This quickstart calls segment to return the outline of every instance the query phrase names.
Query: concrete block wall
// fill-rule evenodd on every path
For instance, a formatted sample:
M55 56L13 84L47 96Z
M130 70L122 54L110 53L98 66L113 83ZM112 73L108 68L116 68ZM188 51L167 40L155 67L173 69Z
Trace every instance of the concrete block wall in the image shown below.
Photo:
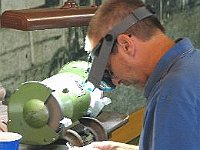
M31 48L32 64L34 65L38 65L44 63L44 61L50 61L53 56L59 47L64 46L66 45L63 40L65 35L64 34L64 29L50 29L46 30L36 31L31 31L30 34L31 40L30 42L32 43Z
M33 31L21 31L13 29L8 29L0 28L0 42L1 40L0 49L0 81L6 89L8 94L7 93L8 98L12 92L22 83L29 81L40 81L56 73L65 62L66 64L66 60L70 61L72 57L66 54L68 50L73 52L75 55L82 48L84 44L85 30L87 28L81 27L74 29L75 28L52 29L41 30ZM36 0L32 1L20 0L16 1L10 0L0 0L1 12L12 9L21 9L34 8L39 7L45 5L49 0ZM64 2L64 0L58 0L59 4ZM74 56L73 59L78 59L78 57ZM52 66L56 66L57 68L52 69ZM65 49L59 52L58 53L59 49ZM74 41L74 38L79 39ZM60 59L57 61L54 59ZM59 7L58 5L54 7Z
M30 1L22 0L16 0L18 1L10 0L1 0L1 12L4 12L6 10L12 9L16 10L14 9L19 9L34 8L45 4L45 0L32 0L34 1L30 0L32 1L28 0Z
M24 70L25 70L31 66L30 62L29 39L28 33L25 33L25 34L15 30L7 30L1 29L0 32L0 39L1 43L0 48L0 66L1 70L0 71L1 79L0 79L3 85L7 89L14 88L13 86L11 87L7 85L7 81L9 83L10 80L17 82L21 80L15 80L18 75L19 74Z

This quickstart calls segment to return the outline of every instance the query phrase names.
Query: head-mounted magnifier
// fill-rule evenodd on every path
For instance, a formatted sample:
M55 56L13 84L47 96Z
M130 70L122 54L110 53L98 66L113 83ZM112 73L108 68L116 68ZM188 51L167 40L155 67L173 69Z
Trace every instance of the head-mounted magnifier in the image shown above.
M92 66L91 66L87 81L88 81L93 84L94 88L98 88L104 91L110 91L116 87L113 83L112 81L112 77L111 76L106 68L109 56L111 53L113 49L113 45L114 46L118 35L123 33L130 27L135 24L139 21L146 18L154 15L154 12L144 6L144 7L137 8L137 9L130 14L110 31L97 45L92 51L94 56Z

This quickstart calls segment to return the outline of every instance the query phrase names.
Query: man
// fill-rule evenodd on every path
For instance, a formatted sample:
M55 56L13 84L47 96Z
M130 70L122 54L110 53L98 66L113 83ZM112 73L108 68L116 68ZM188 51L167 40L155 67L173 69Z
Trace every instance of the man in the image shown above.
M147 150L196 150L200 148L200 77L200 53L192 45L189 39L185 38L174 41L167 36L163 27L154 15L144 15L144 13L139 13L145 16L135 22L124 32L118 34L115 40L115 44L109 56L108 60L101 60L106 62L106 70L108 70L112 76L112 80L115 85L123 84L126 85L132 85L144 88L144 94L147 100L147 104L142 133L140 138L139 147L132 145L109 141L95 142L90 145L84 147L81 149L112 150L130 150L134 149ZM143 7L144 5L140 0L106 0L97 11L95 15L92 19L89 25L87 37L88 39L87 47L94 49L107 35L109 33L128 16L132 13L135 15L139 8ZM136 18L140 17L139 14Z

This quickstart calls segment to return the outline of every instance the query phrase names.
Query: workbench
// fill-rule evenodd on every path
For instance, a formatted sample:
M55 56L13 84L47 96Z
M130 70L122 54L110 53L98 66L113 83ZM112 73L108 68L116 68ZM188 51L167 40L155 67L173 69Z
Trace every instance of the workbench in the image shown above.
M102 111L102 112L97 118L101 123L102 121L103 126L108 133L109 140L126 143L130 142L132 140L140 135L140 130L141 132L143 119L144 108L141 108L136 111L127 116L128 115L118 113L116 112ZM20 144L20 150L59 150L64 150L68 149L66 145L62 144L53 144L45 146L33 146L22 144ZM3 122L7 121L7 106L3 105L0 105L0 111L1 111L0 115L1 123L3 120Z

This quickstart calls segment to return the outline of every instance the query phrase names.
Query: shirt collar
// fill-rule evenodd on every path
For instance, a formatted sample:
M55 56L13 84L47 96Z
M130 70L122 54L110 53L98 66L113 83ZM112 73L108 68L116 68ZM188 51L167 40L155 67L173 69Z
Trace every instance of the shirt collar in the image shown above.
M193 46L191 42L188 38L182 38L184 39L179 39L177 40L175 45L160 59L154 70L147 81L145 86L144 95L147 99L148 98L151 91L155 85L162 77L163 72L165 72L165 71L177 57L181 56L182 54L190 49L193 49Z

